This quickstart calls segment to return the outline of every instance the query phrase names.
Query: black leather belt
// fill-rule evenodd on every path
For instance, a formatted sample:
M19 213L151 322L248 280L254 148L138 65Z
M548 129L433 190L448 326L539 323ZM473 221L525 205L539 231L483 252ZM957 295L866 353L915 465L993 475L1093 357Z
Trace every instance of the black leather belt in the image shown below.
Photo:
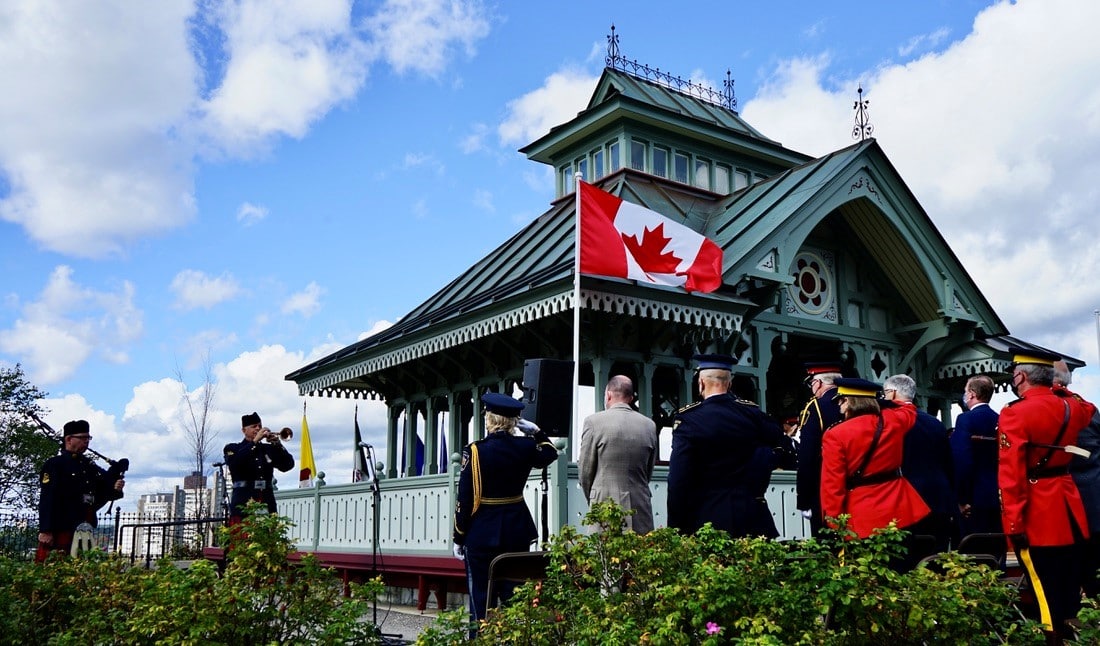
M1069 474L1068 467L1064 466L1062 467L1047 467L1028 470L1027 474L1028 480L1034 480L1048 478L1058 477Z
M846 479L846 484L848 491L863 486L868 486L892 481L902 477L902 470L900 468L892 470L864 476L852 476Z
M267 488L267 483L263 479L258 481L233 481L233 489L246 488L250 488L258 490L262 490Z

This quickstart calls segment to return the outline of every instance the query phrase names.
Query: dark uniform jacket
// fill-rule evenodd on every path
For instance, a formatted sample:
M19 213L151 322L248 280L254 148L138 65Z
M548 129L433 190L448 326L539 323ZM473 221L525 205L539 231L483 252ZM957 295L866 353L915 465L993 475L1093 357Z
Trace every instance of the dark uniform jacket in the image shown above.
M837 398L837 388L831 387L822 397L810 399L800 417L800 442L798 448L798 458L796 507L801 510L813 510L819 522L821 518L820 488L822 461L822 437L825 431L842 419Z
M538 535L536 528L522 494L532 469L545 467L557 459L557 451L542 430L531 436L516 436L500 430L463 448L455 515L453 539L456 544L478 549L525 550Z
M1072 445L1097 411L1092 404L1076 398L1055 395L1050 387L1035 386L1029 389L1018 399L1005 406L999 417L999 464L998 479L1002 499L1002 523L1006 534L1025 534L1031 546L1038 547L1073 545L1079 533L1088 538L1088 525L1080 494L1068 470L1072 455L1066 452L1033 446L1034 443ZM1064 432L1058 437L1068 410L1069 416Z
M118 477L110 477L107 471L96 465L90 457L61 450L60 454L47 460L40 471L39 531L52 533L63 532L73 532L79 524L86 522L93 526L97 526L96 512L110 501L119 499L124 495L113 488Z
M952 519L959 514L953 482L954 472L948 432L940 420L924 411L918 410L916 422L905 436L902 472L917 491L933 513Z
M958 504L969 504L975 509L999 509L997 477L997 444L995 440L997 432L998 414L987 404L976 406L957 417L955 428L950 437L952 449ZM992 438L983 440L974 438Z
M793 452L792 440L784 434L777 423L766 416L755 404L723 394L709 397L678 412L674 424L668 479L668 524L685 532L694 532L709 520L715 528L727 531L733 536L776 536L775 526L762 495L776 462L776 448L785 453Z
M272 482L275 468L285 473L294 467L294 459L284 446L263 442L256 443L243 440L241 442L228 444L223 449L224 461L230 470L231 478L231 516L241 516L245 504L253 500L263 502L271 514L277 511Z
M1096 412L1088 424L1078 435L1076 445L1090 452L1090 457L1086 458L1074 454L1070 466L1070 471L1084 504L1091 535L1100 532L1100 412ZM1077 395L1068 394L1073 398Z

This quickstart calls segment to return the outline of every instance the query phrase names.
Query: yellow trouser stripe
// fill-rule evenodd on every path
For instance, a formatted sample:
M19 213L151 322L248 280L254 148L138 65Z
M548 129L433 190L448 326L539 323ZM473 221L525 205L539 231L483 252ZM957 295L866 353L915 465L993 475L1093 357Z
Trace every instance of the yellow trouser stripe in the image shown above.
M470 513L471 516L476 513L481 503L481 479L479 457L476 443L470 445L471 453L470 461L473 492L473 498L472 507Z
M1040 580L1037 574L1030 555L1029 548L1025 548L1018 551L1020 558L1023 563L1031 581L1034 593L1039 607L1041 622L1045 630L1054 630L1049 606Z

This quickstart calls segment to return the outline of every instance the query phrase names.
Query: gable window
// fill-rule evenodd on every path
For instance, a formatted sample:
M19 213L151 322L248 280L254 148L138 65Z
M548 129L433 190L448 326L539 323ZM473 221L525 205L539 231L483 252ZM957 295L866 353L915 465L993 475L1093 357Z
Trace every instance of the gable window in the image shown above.
M646 160L647 144L642 141L632 139L630 146L630 167L635 170L644 172L646 169Z
M689 161L687 155L680 153L676 153L674 159L674 173L673 180L683 183L688 183L689 179L688 175L689 171Z
M662 177L669 177L669 150L667 149L655 146L653 149L653 165L652 174Z
M730 167L720 164L716 164L714 168L714 191L720 194L726 194L730 193L730 183L731 171Z
M695 161L694 186L707 190L711 190L710 173L710 161L698 157Z
M734 175L734 190L740 190L747 187L749 184L749 173L741 170L737 170Z
M575 165L576 171L580 173L583 181L590 182L592 179L588 172L588 161L586 157L582 157L574 161Z
M608 146L608 156L610 164L610 172L615 172L621 167L620 150L620 145L619 141L613 141Z
M599 179L605 175L605 158L603 149L598 149L592 153L593 179Z
M573 191L573 183L574 181L572 164L568 164L560 168L559 172L560 176L561 191L561 195L567 194Z

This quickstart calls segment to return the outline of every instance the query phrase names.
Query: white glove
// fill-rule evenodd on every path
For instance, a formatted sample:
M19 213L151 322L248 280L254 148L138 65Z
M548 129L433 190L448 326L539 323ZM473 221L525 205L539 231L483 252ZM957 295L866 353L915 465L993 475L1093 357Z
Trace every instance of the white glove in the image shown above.
M810 510L800 510L802 517L808 520L812 518L812 511Z
M454 557L460 560L464 560L466 550L465 546L454 543L452 549Z
M528 435L533 435L541 430L536 424L523 418L517 418L516 426L519 430Z

